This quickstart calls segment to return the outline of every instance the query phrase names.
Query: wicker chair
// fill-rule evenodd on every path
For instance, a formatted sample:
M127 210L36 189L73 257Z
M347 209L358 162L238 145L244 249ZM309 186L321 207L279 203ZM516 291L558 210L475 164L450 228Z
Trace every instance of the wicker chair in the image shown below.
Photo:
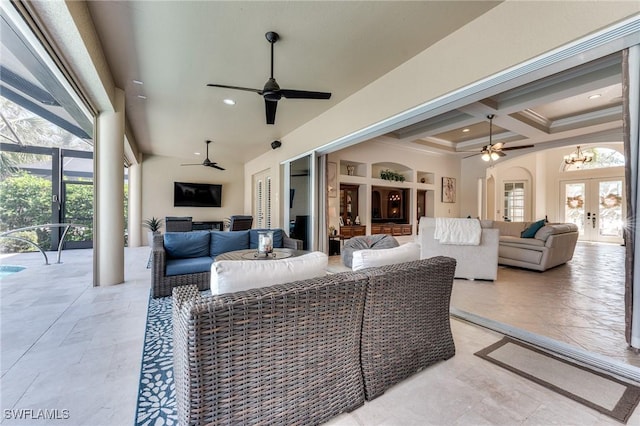
M166 263L166 253L164 247L164 235L160 234L154 234L153 240L151 272L152 276L151 283L151 295L153 298L170 296L173 288L181 286L196 285L199 290L206 290L210 288L210 271L205 272L170 276L165 275Z
M373 268L366 270L370 276L365 305L361 346L361 362L364 379L366 400L371 400L384 393L386 389L433 363L450 358L456 353L450 326L449 307L456 263L455 259L440 256L422 260Z
M252 216L234 215L230 217L230 231L238 231L251 229L253 220Z
M167 232L188 232L192 231L192 217L165 217L165 224Z
M281 285L209 297L201 297L194 286L175 288L173 294L174 374L179 425L224 424L296 424L313 425L322 423L343 412L351 411L365 403L360 365L360 337L367 282L367 275L349 272Z

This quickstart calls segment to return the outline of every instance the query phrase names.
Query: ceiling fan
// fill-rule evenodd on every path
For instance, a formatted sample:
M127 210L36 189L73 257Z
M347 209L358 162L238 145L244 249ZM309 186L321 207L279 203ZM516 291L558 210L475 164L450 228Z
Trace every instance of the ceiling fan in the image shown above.
M489 131L489 144L484 146L483 147L479 154L481 155L482 160L487 161L495 161L502 157L507 155L502 151L531 148L535 145L528 145L513 147L504 147L504 143L500 142L494 144L492 141L492 121L495 116L494 114L489 114L491 115L487 115L490 124ZM473 155L479 155L477 153Z
M209 145L212 141L208 140L206 142L206 156L205 160L201 163L181 164L181 166L189 166L200 165L202 166L215 168L219 170L225 170L224 168L220 166L215 162L210 161L209 156L208 158Z
M254 92L263 97L265 101L266 121L267 124L274 124L277 106L277 103L282 97L294 99L330 99L332 93L323 92L286 89L281 89L274 77L274 44L278 41L279 36L276 32L270 31L264 35L271 45L271 73L269 78L262 89L257 89L242 87L217 84L207 84L207 86L224 88Z

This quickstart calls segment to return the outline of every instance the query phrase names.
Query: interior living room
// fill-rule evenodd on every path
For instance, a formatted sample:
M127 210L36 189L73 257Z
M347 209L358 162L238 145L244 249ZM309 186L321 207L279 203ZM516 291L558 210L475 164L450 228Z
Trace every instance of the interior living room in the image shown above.
M332 274L346 268L337 252L361 235L392 234L402 247L425 238L420 218L477 218L487 222L575 224L581 232L570 261L543 271L507 265L496 245L495 279L454 279L451 297L451 326L457 354L408 378L352 412L309 420L342 424L567 423L614 424L611 414L528 380L473 355L508 335L610 374L633 391L639 380L640 312L632 297L640 281L632 279L636 245L627 242L635 217L637 142L637 108L625 117L625 107L637 100L638 79L624 77L637 71L640 6L633 2L489 2L349 2L328 6L322 2L22 2L2 3L2 97L71 132L86 146L63 147L48 167L60 170L60 188L52 187L53 228L82 219L55 213L66 208L61 192L74 183L92 188L92 216L61 254L63 262L43 266L40 252L1 255L0 262L26 268L2 278L2 423L15 424L50 416L77 424L177 423L173 381L165 366L155 387L154 374L144 371L145 357L165 347L161 330L171 329L171 297L153 295L150 247L158 237L147 233L142 222L151 218L189 217L203 229L222 229L234 215L252 216L254 229L277 228L301 242L300 250L327 252ZM184 206L176 201L176 187L180 183L221 188L213 207ZM2 153L49 155L49 151L24 138L4 119ZM617 421L634 423L639 417L634 404ZM25 170L40 170L39 159L22 160ZM151 312L160 318L161 329L148 325ZM267 87L275 76L285 89ZM171 355L157 365L172 365ZM440 384L439 396L427 391ZM66 238L59 234L52 247Z

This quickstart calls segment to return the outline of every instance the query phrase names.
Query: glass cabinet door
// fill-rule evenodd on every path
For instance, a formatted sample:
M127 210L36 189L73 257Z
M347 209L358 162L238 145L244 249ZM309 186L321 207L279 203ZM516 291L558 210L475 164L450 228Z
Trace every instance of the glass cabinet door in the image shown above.
M341 185L340 192L340 214L342 221L341 225L345 226L353 225L358 214L358 186L354 185Z

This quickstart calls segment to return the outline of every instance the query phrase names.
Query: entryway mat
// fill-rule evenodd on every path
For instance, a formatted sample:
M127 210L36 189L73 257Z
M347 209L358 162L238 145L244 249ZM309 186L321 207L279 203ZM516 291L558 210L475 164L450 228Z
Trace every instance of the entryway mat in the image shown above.
M640 400L640 387L620 380L612 376L569 361L518 341L505 337L505 338L474 354L480 357L585 405L611 417L625 424Z

